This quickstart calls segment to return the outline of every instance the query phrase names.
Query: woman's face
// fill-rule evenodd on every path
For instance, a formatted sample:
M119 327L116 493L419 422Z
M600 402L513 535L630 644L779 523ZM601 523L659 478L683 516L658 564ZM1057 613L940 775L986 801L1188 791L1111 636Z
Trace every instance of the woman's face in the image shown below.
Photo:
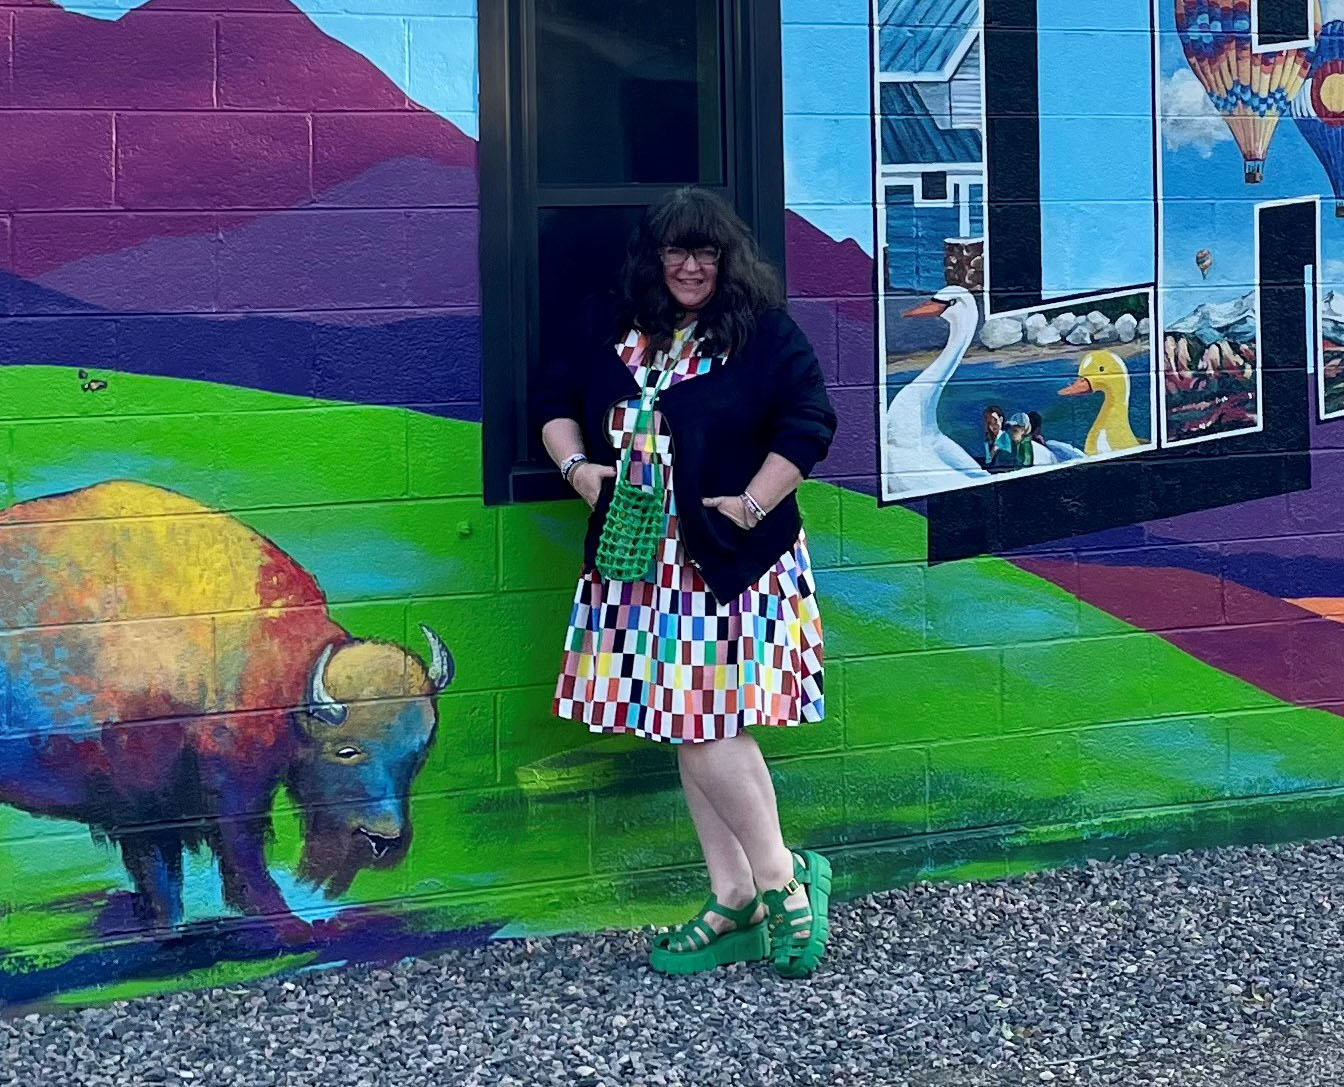
M676 247L666 247L663 252L663 264L665 284L670 293L681 308L689 312L697 312L705 306L713 295L716 287L719 256L717 250L706 247L687 249ZM716 259L709 259L712 254Z
M997 412L989 411L984 414L984 420L986 432L991 435L996 435L1001 431L1003 422L1002 418Z

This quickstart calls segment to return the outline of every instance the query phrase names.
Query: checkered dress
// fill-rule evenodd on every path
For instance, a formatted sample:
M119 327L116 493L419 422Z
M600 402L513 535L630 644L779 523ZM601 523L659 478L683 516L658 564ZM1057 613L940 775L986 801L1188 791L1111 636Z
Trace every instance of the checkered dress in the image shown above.
M634 434L640 402L638 397L613 408L608 417L609 440L620 449L632 444L631 480L649 487L655 471L664 473L668 531L646 580L608 583L593 570L581 577L575 595L554 706L557 717L583 722L596 733L633 733L659 742L698 742L730 737L751 725L793 726L823 719L823 641L812 570L804 535L755 583L734 600L717 605L698 571L692 566L678 534L672 485L672 444L659 412L653 415L658 437ZM656 354L653 366L672 366L668 386L708 373L714 359L699 356L697 340L679 335L666 355ZM646 374L644 337L634 331L616 348L642 387Z

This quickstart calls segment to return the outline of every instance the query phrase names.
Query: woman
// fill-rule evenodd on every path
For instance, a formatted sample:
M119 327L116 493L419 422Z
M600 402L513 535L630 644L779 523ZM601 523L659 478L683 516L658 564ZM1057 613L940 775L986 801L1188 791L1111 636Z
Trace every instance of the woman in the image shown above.
M631 242L616 312L599 314L564 364L551 367L533 406L548 453L592 511L555 704L556 716L586 723L592 732L626 733L676 745L682 785L706 862L712 895L698 917L655 939L650 962L665 973L690 973L733 962L770 958L782 976L803 977L814 969L826 946L830 866L815 852L792 853L782 838L772 780L748 725L792 726L823 719L822 640L811 566L794 491L828 451L836 422L814 351L783 308L782 290L745 225L722 199L702 189L682 189L649 210ZM646 490L664 486L656 546L644 576L617 581L603 576L598 559L617 478L620 452L628 452L628 480Z
M1005 415L1002 408L997 405L990 405L983 410L982 417L984 432L984 464L987 469L1005 469L1014 466L1012 443L1004 428Z

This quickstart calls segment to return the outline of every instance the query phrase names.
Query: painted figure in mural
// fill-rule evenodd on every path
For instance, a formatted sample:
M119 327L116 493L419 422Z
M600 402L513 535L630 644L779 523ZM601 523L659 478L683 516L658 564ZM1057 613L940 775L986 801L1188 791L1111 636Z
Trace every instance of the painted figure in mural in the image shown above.
M1031 437L1032 425L1026 412L1016 412L1007 421L1006 426L1012 449L1013 465L1018 468L1031 467L1034 462L1033 442Z
M650 963L662 972L685 973L769 957L782 976L801 977L814 970L826 946L830 865L815 851L792 852L783 841L772 779L748 725L791 726L823 719L823 644L812 569L794 490L828 451L837 424L818 361L802 332L783 309L782 289L746 227L724 200L702 189L682 189L648 210L631 242L619 304L596 318L590 342L574 343L568 358L550 366L533 408L548 451L592 510L583 574L576 592L554 711L602 733L628 733L675 744L686 798L704 853L713 895L697 918L657 938ZM604 576L619 517L610 513L618 486L661 496L644 576Z
M988 405L982 414L984 431L984 466L989 469L1005 469L1012 466L1013 450L1012 441L1005 429L1005 417L1003 409L997 405Z
M1292 101L1292 113L1299 129L1325 169L1335 200L1335 215L1344 219L1344 21L1334 19L1323 26L1318 37L1315 58L1309 78Z
M1226 122L1243 157L1246 183L1261 182L1267 153L1278 124L1306 80L1313 63L1313 49L1303 48L1255 52L1252 31L1251 0L1175 0L1176 29L1191 69ZM1315 26L1320 27L1319 4L1315 4Z
M1199 269L1203 278L1207 279L1209 273L1213 265L1213 258L1210 249L1201 249L1196 254L1195 259L1197 268Z
M283 931L301 931L267 866L265 851L275 793L284 785L300 810L304 849L299 875L334 896L345 891L361 868L392 866L404 856L411 836L407 797L437 728L435 696L451 682L454 664L444 643L428 628L430 664L399 646L354 639L330 618L320 588L298 563L241 523L177 494L137 482L110 481L86 489L14 505L0 514L0 610L9 621L0 668L0 692L8 690L9 719L0 718L0 801L34 814L78 821L118 847L135 887L137 912L152 926L174 926L182 920L183 849L206 845L218 860L226 903L245 914L269 917Z
M939 429L938 410L943 391L970 345L979 323L979 313L972 293L960 286L947 286L925 302L906 311L905 317L938 316L949 325L949 338L944 349L925 371L898 392L887 409L883 454L884 473L890 488L918 493L939 489L949 482L988 476L986 470L964 449ZM988 451L985 460L993 459Z

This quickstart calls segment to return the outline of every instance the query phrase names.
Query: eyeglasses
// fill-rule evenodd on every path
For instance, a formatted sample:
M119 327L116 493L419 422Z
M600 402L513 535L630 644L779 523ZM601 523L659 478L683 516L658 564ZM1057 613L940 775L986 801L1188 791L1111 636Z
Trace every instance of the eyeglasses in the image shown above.
M677 267L686 263L693 256L699 265L716 265L722 253L719 247L711 246L706 246L690 249L674 246L664 246L659 251L665 267Z

